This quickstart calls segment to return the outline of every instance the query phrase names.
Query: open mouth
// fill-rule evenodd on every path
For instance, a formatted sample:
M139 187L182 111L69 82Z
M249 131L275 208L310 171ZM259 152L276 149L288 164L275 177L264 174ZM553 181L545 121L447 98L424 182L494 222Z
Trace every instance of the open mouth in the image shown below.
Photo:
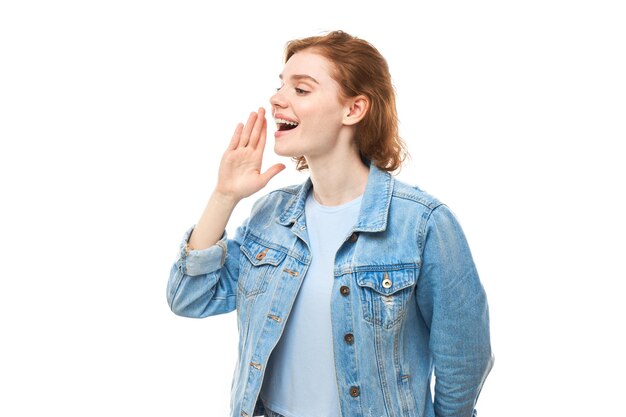
M283 119L277 119L279 118L275 119L279 132L280 131L284 131L291 130L297 127L299 123Z

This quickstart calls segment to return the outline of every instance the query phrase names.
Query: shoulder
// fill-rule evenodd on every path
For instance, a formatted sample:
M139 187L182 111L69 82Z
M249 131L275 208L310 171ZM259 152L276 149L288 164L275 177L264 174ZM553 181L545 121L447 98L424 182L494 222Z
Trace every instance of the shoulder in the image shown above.
M416 185L411 185L399 180L395 179L392 197L392 205L395 204L398 208L393 213L407 213L420 219L418 223L418 235L425 237L430 229L442 229L459 235L463 233L455 213L451 209L448 205Z
M297 184L283 187L269 191L256 198L251 208L249 215L249 225L254 228L266 229L272 225L282 216L288 208L292 206L302 188L303 184Z
M441 201L429 193L423 190L418 186L409 184L396 178L393 178L394 183L392 197L392 202L410 204L422 209L428 212L432 211L438 207L444 205Z
M252 214L260 210L266 209L271 206L276 207L284 206L301 190L302 184L295 184L276 189L268 192L257 199L253 205Z
M303 186L303 184L295 184L283 187L274 190L268 193L267 196L271 195L275 195L275 197L281 196L286 197L290 197L299 193Z

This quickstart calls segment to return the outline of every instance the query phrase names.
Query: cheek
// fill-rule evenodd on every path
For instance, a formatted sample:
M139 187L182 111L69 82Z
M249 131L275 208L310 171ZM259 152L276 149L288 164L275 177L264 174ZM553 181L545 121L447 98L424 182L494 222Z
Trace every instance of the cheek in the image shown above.
M307 128L319 130L330 131L328 130L334 131L338 129L342 126L342 115L340 109L324 107L325 108L319 108L306 119L309 121Z

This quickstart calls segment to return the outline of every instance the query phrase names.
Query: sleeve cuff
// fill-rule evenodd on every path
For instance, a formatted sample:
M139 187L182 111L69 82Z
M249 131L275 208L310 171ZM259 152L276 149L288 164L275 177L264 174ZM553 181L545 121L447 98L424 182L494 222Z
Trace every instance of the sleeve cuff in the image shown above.
M195 225L188 229L185 233L180 246L179 257L180 266L183 273L190 276L195 276L207 274L215 271L223 267L225 261L227 250L227 233L225 229L220 239L212 246L208 248L197 250L189 249L188 242L191 234L195 227Z

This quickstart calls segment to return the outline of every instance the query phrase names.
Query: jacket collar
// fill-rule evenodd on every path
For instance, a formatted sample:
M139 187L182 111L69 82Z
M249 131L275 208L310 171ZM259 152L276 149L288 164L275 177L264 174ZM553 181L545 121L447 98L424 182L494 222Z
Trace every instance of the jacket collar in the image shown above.
M378 168L368 160L365 161L370 170L365 190L361 202L360 212L355 226L354 231L377 232L386 230L388 214L392 194L394 182L391 174ZM303 214L307 195L312 186L310 175L305 182L299 187L297 192L288 202L287 207L280 217L276 220L280 225L288 226L296 222Z

